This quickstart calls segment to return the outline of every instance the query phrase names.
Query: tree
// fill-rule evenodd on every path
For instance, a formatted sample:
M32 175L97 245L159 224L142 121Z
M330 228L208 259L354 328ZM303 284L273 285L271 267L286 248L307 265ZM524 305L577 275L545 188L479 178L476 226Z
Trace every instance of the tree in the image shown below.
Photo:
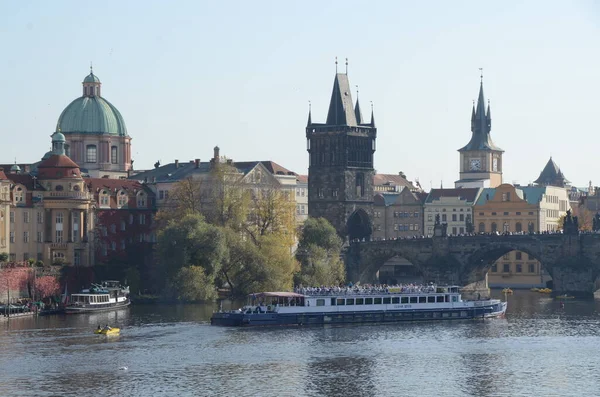
M202 210L208 222L218 226L227 227L237 230L241 230L247 219L251 200L250 198L251 194L247 187L243 181L243 175L232 164L227 164L215 163L207 179L204 194L206 204Z
M245 225L245 230L254 242L259 246L261 238L267 235L277 235L280 239L281 243L288 246L291 250L295 242L296 234L295 206L294 202L290 199L289 192L277 188L273 186L267 186L254 191L252 195L252 205L249 211L249 218Z
M173 188L168 191L168 197L164 206L158 213L156 219L158 224L164 226L170 219L180 219L188 214L200 214L202 209L202 191L203 185L200 180L192 176L188 176L174 184Z
M207 275L204 268L200 266L185 266L178 270L171 283L171 287L169 290L173 297L181 301L193 302L202 301L208 301L216 299L217 295L212 280Z
M35 284L36 298L38 299L42 299L59 295L60 293L60 286L59 282L57 278L53 276L43 276L35 279L34 286Z
M159 262L160 279L164 281L173 280L181 268L187 266L200 266L204 271L208 282L214 284L215 277L220 272L222 260L226 249L224 236L221 229L205 222L203 216L199 214L189 214L178 220L170 220L164 229L159 232L157 242L157 258Z
M300 272L295 275L294 281L296 284L311 285L337 285L345 282L345 270L343 262L340 257L341 253L342 242L335 229L328 221L323 218L308 218L304 224L302 231L299 245L296 256L300 264Z

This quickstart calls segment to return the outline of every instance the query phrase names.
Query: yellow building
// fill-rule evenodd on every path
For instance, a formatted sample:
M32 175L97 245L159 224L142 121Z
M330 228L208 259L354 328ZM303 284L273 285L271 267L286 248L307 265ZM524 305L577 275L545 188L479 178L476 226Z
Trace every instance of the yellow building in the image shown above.
M9 225L10 203L10 180L7 179L6 175L2 169L0 169L0 254L10 254L8 238L10 232Z
M522 234L557 231L560 217L564 215L569 207L568 195L566 189L552 186L531 186L523 187L503 184L495 188L487 188L482 191L474 207L475 231L479 233ZM518 251L512 251L499 258L491 268L488 277L488 282L491 287L498 287L527 288L545 286L550 279L540 262L526 253Z

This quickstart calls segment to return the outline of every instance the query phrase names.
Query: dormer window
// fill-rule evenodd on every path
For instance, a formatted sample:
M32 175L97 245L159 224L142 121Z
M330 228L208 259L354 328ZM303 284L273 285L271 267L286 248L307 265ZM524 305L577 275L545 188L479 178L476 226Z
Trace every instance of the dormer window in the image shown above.
M24 191L21 187L17 187L14 192L14 200L15 204L23 203L24 199Z
M117 203L119 208L126 206L127 206L128 202L128 196L125 191L120 191L117 196Z
M100 206L105 207L109 206L109 195L107 191L105 190L101 192L100 197Z
M145 208L147 204L146 197L145 193L141 192L138 194L137 201L137 207L140 208Z

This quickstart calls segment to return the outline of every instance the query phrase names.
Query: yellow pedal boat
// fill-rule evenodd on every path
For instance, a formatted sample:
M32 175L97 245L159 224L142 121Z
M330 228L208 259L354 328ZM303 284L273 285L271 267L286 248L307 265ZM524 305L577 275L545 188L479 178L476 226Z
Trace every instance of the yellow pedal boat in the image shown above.
M113 328L107 329L101 328L103 329L96 329L94 332L94 334L103 335L116 335L120 333L120 329L118 328Z

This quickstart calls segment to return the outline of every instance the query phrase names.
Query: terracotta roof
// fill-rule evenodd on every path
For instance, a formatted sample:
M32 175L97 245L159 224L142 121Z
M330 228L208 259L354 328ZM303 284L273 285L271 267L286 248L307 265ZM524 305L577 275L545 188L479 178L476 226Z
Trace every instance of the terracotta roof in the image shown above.
M469 202L473 202L476 200L480 190L479 188L456 188L454 189L432 189L429 194L427 198L427 202L430 203L434 200L438 199L442 197L459 197Z
M304 183L308 183L308 175L297 175L297 182Z
M8 179L6 175L3 170L4 169L0 169L0 180L4 180Z
M43 161L38 165L38 169L41 168L79 168L79 166L72 160L66 155L55 155L57 154L51 156L47 159Z
M405 178L399 175L395 174L375 174L374 179L374 186L382 186L387 185L408 187L410 189L416 189L414 185L409 181Z
M143 184L136 180L128 179L120 179L98 178L85 178L86 185L91 188L92 192L96 192L97 189L101 189L106 188L112 191L122 189L131 190L136 189L140 190L146 188Z

